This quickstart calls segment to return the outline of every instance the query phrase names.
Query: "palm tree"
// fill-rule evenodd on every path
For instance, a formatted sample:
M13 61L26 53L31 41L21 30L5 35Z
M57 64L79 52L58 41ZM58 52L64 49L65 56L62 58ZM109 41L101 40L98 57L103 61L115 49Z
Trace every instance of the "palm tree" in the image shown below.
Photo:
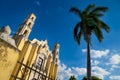
M69 80L76 80L75 76L73 76L75 75L71 76Z
M91 4L87 6L85 10L82 11L75 7L72 7L70 10L70 12L72 12L76 14L80 19L80 20L76 25L74 29L74 38L76 42L77 40L78 45L80 45L80 41L82 36L83 36L85 41L86 41L87 45L87 79L90 80L91 80L91 58L90 54L91 38L91 34L94 33L97 38L99 42L101 42L103 38L102 29L106 31L107 32L109 32L110 28L101 20L100 21L100 17L101 17L105 14L102 14L108 10L108 8L106 7L97 7L93 4Z

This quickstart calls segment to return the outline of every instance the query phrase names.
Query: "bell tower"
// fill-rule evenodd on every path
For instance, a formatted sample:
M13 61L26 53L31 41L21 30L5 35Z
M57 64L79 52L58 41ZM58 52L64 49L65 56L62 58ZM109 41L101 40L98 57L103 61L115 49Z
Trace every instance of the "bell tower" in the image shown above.
M18 30L15 35L20 36L22 36L26 39L28 39L29 36L31 31L32 31L32 28L34 24L36 17L33 13L29 15L28 16L24 21L19 27Z
M36 17L33 13L29 15L28 16L25 20L24 20L22 24L21 23L18 29L14 35L13 37L15 40L15 42L17 46L20 50L22 49L23 45L25 42L26 41L27 41L30 34L32 30L32 28L34 24Z
M53 61L56 62L57 65L59 53L59 49L60 45L56 43L54 46L53 51L52 49Z
M54 46L53 51L52 49L52 53L53 61L51 62L50 73L52 77L53 75L55 80L56 80L57 77L55 76L58 72L58 66L59 54L59 49L60 45L56 43Z

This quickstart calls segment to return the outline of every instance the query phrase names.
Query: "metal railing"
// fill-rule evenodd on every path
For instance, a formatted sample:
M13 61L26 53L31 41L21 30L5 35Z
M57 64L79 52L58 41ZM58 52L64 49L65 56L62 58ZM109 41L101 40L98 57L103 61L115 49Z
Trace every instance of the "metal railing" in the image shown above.
M29 66L28 65L29 62L28 62L25 64L23 63L24 57L21 62L19 61L16 63L19 64L19 67L17 71L16 75L12 75L12 79L15 80L55 80L50 77L52 76L47 76L47 72L43 71L40 70L42 69L35 67L33 64L31 67ZM22 76L20 77L18 77L18 75L21 70L21 72ZM31 72L33 74L32 77L32 79L30 79L31 75ZM37 78L35 77L37 74Z

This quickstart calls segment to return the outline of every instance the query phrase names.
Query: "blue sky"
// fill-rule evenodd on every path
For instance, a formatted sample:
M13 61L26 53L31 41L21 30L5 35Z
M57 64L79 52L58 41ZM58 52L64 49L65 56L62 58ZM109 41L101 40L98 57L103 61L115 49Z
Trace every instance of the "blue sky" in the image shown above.
M20 23L21 24L24 20L28 14L33 13L37 16L37 18L34 26L29 38L31 41L34 37L40 40L48 39L48 44L51 50L56 42L60 44L60 52L59 57L60 55L59 69L59 73L58 77L62 80L68 80L69 75L75 75L78 79L79 80L86 74L86 44L83 39L80 46L77 45L73 38L73 29L76 23L80 20L77 16L72 13L69 12L69 9L73 6L75 6L82 10L89 4L95 4L98 6L105 6L109 8L109 9L101 19L109 25L111 29L109 34L105 33L104 34L104 38L101 44L98 42L94 35L92 37L92 44L91 48L92 60L92 74L97 76L101 78L103 78L103 80L120 80L120 70L119 72L120 66L120 36L119 38L120 30L120 26L119 22L120 16L120 0L70 0L1 0L0 3L0 27L7 25L11 26L12 31L11 35L13 35L17 29Z

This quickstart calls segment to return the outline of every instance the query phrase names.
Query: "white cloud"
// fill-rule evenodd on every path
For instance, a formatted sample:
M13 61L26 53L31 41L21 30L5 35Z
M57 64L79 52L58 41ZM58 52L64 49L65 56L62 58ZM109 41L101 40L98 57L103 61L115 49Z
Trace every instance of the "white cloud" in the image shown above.
M112 68L120 68L120 66L116 65L112 65Z
M110 69L110 71L114 71L114 69L116 69L120 68L120 66L116 65L113 64Z
M116 54L114 54L110 59L110 64L120 64L120 55Z
M96 76L102 79L104 79L104 76L109 75L111 73L102 68L97 66L93 66L95 67L92 67L92 75Z
M97 60L91 60L91 64L94 65L98 65L100 62Z
M73 73L77 75L75 76L81 75L85 75L86 73L86 68L73 67L72 66Z
M107 55L109 52L109 50L108 49L101 51L103 50L96 50L92 49L90 50L91 52L91 57L94 58L100 58ZM82 52L86 52L86 49L82 49Z
M91 56L92 75L96 76L104 80L105 78L105 80L109 78L109 80L120 80L120 75L116 76L112 76L117 74L114 72L118 72L118 71L120 68L120 55L118 54L114 54L114 53L109 51L108 49L104 50L100 51L102 50L97 50L91 49L91 54L92 58ZM59 73L58 75L60 80L68 80L71 75L75 75L75 77L79 80L81 80L77 78L85 76L87 71L86 68L82 67L68 67L68 66L64 64L59 62L59 70L58 74ZM82 52L86 52L86 49L82 49ZM107 54L111 53L110 54L110 55ZM105 59L102 58L105 57ZM107 65L104 65L105 63ZM103 67L98 67L101 66ZM104 64L103 63L104 60ZM100 60L101 59L103 60Z
M67 80L71 77L70 76L74 75L76 78L81 75L85 75L86 73L86 68L72 67L73 68L68 67L64 64L61 64L59 61L59 65L58 76L58 80L60 79L61 80L67 79Z
M110 80L120 80L120 76L110 76L110 78L109 76Z
M97 50L91 50L92 57L95 58L100 58L107 55L109 52L109 50L107 49L103 51Z
M114 71L114 69L116 69L120 68L120 55L118 54L114 54L113 52L113 55L109 58L109 62L105 64L111 66L110 71Z
M65 80L63 79L68 78L72 75L73 75L71 68L69 68L64 64L60 63L60 61L59 61L58 74L58 80L60 79L61 80Z
M61 80L68 80L70 76L74 75L76 78L82 76L86 75L87 70L86 69L86 68L72 67L67 67L66 65L59 62L59 67L58 76L58 80L60 79ZM104 79L105 76L111 74L109 72L102 68L97 66L93 66L92 69L92 75L96 76L102 79ZM99 62L95 61L93 62L97 63Z

